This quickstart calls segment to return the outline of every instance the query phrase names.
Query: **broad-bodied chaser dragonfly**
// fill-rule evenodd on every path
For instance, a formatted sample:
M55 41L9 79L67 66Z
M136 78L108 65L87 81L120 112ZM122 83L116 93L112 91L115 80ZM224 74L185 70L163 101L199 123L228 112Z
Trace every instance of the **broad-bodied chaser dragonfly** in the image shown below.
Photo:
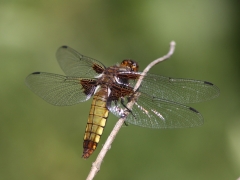
M218 87L209 82L187 79L176 79L147 73L144 77L140 87L134 92L134 87L141 74L138 70L139 66L135 61L128 59L124 60L119 64L107 68L99 61L85 56L67 46L62 46L57 51L56 56L59 63L66 76L43 72L35 72L26 77L26 85L35 93L50 104L61 106L73 105L82 102L86 101L93 96L93 99L90 110L84 137L82 158L88 158L96 148L99 142L105 126L110 111L119 118L122 117L127 110L129 114L125 120L126 124L131 124L151 128L178 128L199 126L203 124L203 118L201 114L193 108L183 105L189 103L195 103L215 98L219 95L219 91ZM131 109L126 109L126 104L131 101L136 93L140 94Z

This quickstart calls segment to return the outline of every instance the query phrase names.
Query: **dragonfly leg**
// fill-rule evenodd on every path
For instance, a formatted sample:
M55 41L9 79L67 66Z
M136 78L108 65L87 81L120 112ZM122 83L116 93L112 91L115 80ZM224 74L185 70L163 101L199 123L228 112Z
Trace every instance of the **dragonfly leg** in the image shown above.
M124 122L125 126L128 126L128 124L125 120Z
M126 111L128 111L131 115L135 117L131 109L130 109L126 106L124 102L124 98L121 98L121 103L124 108L126 108L125 112ZM125 125L128 125L126 123L125 121Z

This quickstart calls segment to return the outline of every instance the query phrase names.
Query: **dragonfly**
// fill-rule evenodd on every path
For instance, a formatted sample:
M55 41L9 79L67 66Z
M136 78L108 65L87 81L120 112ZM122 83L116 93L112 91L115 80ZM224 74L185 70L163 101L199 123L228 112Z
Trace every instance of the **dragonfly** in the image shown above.
M95 151L102 135L110 112L120 119L128 112L125 122L126 125L135 125L148 128L175 128L194 127L202 125L204 121L203 116L195 109L184 104L192 103L196 103L212 99L218 97L220 93L219 88L211 82L190 79L172 78L148 73L143 75L143 73L139 72L139 67L138 63L130 59L125 59L120 63L106 68L100 61L83 55L68 46L61 46L56 53L56 57L59 64L66 76L44 72L34 72L27 76L25 81L27 86L36 94L50 104L58 106L68 106L84 102L93 97L85 131L83 145L83 153L82 157L86 159ZM140 77L143 78L140 86L135 91L134 86ZM129 109L126 104L134 100L133 106Z

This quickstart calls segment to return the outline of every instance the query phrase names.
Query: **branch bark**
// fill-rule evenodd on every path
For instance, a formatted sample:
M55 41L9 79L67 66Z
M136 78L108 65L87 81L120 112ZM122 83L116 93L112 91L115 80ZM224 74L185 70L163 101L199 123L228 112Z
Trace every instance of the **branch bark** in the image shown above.
M101 164L107 152L111 147L111 145L120 129L122 126L129 113L127 110L124 116L124 117L119 119L113 129L106 141L100 152L97 157L96 161L93 163L90 171L86 180L92 180L100 169ZM153 61L145 68L137 82L134 88L134 91L136 91L139 87L144 77L149 70L155 65L165 60L170 58L174 52L175 48L175 44L176 45L174 41L173 40L170 44L170 48L168 53L164 56ZM134 106L135 101L139 95L139 94L136 93L136 98L132 99L132 101L127 104L127 108L130 109L132 109L133 104Z

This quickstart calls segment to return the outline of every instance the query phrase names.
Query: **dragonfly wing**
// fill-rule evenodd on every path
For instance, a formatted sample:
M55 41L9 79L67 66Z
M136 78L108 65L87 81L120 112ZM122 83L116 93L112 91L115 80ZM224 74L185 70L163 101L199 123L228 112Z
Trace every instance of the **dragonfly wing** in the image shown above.
M148 95L144 94L140 94L140 95L137 101L134 105L131 112L129 118L128 116L127 121L128 123L144 127L155 128L176 128L193 127L202 125L204 121L202 116L199 112L192 108L178 103L173 102L163 99L150 98Z
M153 99L154 98L164 99L170 101L183 104L200 102L212 99L218 97L220 93L218 87L211 83L206 81L202 81L189 79L178 79L151 74L146 74L148 75L144 76L143 80L139 89L139 91L143 92L143 93L151 95ZM130 76L134 73L140 77L140 73L130 72L125 72L120 75L123 76ZM130 84L133 88L138 80L131 80Z
M93 79L86 79L75 77L68 77L60 75L48 73L40 72L36 72L31 74L27 77L25 81L27 86L35 93L50 104L61 106L73 105L87 100L92 96L95 90L96 86L96 81Z
M63 46L59 48L56 53L56 57L58 61L60 66L66 75L69 76L87 77L89 78L96 77L104 71L105 67L102 63L97 60L93 59L94 58L87 57L79 53L73 49L67 46Z
M190 107L173 102L167 100L161 99L152 98L145 94L141 93L137 100L134 104L126 120L127 123L143 127L152 128L176 128L193 127L202 125L204 121L202 116L199 112L194 109ZM108 107L111 112L118 117L122 117L125 107L121 101L112 101L110 106Z

